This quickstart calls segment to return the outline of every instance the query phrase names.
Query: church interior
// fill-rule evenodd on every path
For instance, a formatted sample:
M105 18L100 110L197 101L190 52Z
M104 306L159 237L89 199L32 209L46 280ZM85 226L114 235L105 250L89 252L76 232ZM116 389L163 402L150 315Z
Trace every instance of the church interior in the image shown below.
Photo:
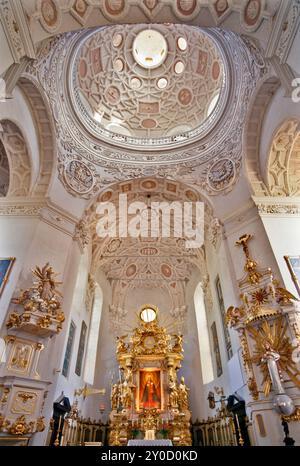
M0 9L0 446L92 446L164 445L181 446L300 446L300 0L1 0Z

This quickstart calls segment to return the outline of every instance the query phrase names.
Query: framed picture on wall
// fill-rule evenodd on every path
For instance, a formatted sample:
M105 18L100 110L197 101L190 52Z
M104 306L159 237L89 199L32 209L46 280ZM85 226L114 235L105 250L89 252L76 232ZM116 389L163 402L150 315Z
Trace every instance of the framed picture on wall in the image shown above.
M86 338L87 330L87 326L85 322L83 320L82 323L80 337L78 350L77 357L75 371L76 375L81 376L82 367Z
M294 283L299 296L300 296L300 256L284 256L284 258L286 262L293 281Z
M9 258L0 258L0 297L2 294L5 286L8 280L11 270L16 259L17 258L11 257Z
M218 338L216 324L214 321L212 325L211 324L211 329L213 342L213 346L215 357L217 372L217 377L219 377L221 376L223 372L222 367L221 355L220 350Z
M63 365L62 374L66 377L68 376L71 359L73 346L75 334L76 327L73 321L71 321L67 343L64 360Z

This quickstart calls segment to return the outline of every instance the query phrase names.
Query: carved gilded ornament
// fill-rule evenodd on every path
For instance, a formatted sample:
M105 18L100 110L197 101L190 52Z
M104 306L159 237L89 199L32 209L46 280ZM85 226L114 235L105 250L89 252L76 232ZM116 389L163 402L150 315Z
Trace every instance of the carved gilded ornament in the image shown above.
M155 435L155 431L162 429L164 425L174 445L191 445L190 423L191 415L189 408L189 390L182 376L179 384L176 373L183 358L183 338L182 334L168 335L166 329L158 325L156 312L151 313L150 305L143 305L140 311L140 322L138 327L134 329L131 335L125 335L117 338L116 354L120 369L119 382L111 385L111 401L112 411L110 415L109 438L109 445L125 445L132 434L132 428L144 431L146 437ZM168 412L168 420L165 419Z
M298 405L295 410L293 414L288 416L284 415L282 415L282 419L285 421L290 422L299 422L300 420L300 408Z
M280 316L271 323L265 321L257 327L249 326L247 330L251 337L255 342L255 347L253 353L253 355L250 360L259 366L263 375L263 392L267 398L272 387L272 382L267 362L271 358L272 354L277 354L278 359L277 364L281 381L283 381L283 374L285 373L292 382L300 389L300 373L295 363L292 358L295 349L287 336L287 331L288 325L283 316Z
M253 321L281 314L281 306L289 305L294 301L299 301L296 297L287 290L279 286L278 281L273 278L271 269L259 269L256 261L250 257L248 242L252 237L251 235L243 235L235 244L242 246L246 259L244 269L246 273L246 277L240 281L239 287L243 290L240 296L243 305L239 307L230 306L227 310L226 317L227 322L232 328L242 324L246 325Z
M297 328L293 327L295 320L291 313L293 302L298 299L280 285L273 277L271 269L259 269L257 262L251 258L248 243L253 236L245 233L235 244L242 246L246 261L245 268L246 276L238 282L241 292L240 298L242 303L240 307L230 306L227 311L226 318L228 324L239 332L244 366L248 377L248 387L254 399L258 399L260 391L258 381L255 376L254 367L258 367L262 374L262 391L267 398L271 390L278 394L285 394L283 383L283 373L300 389L300 373L294 360L295 351L298 347L291 344L289 333L289 329L295 334L297 343ZM254 347L250 342L254 341Z
M18 417L12 425L8 428L8 432L13 435L22 435L30 433L32 433L34 429L34 422L32 421L28 423L27 423L26 419L24 415Z
M46 335L59 332L65 319L61 306L62 295L57 288L61 283L55 280L56 274L48 263L42 268L36 267L32 272L33 276L37 278L32 287L22 292L19 297L12 300L13 303L19 305L23 310L19 313L15 312L11 313L6 324L7 328L21 328L30 332L34 329L41 334ZM48 328L48 332L43 331Z

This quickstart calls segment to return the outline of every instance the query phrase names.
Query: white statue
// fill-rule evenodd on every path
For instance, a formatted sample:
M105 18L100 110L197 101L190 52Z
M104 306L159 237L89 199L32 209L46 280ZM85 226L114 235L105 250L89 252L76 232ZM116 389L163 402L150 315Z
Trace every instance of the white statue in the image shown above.
M277 364L280 359L280 354L275 351L271 346L269 342L264 343L265 352L261 358L261 362L268 364L267 365L272 384L272 388L275 393L280 394L284 394L285 392L284 388L283 388L279 369Z

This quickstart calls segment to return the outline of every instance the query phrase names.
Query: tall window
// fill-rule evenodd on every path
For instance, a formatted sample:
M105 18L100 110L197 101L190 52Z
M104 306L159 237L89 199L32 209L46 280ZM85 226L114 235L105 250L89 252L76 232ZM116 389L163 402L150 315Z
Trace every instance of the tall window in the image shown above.
M221 285L219 276L218 275L215 282L216 286L216 290L218 299L219 307L221 313L223 329L226 348L226 349L228 360L233 356L231 341L229 332L228 327L226 323L226 314Z
M201 282L199 283L195 290L194 297L194 301L198 334L200 354L202 373L203 383L206 384L210 382L214 379L213 366L211 350L210 345L209 332L204 301L204 296Z
M87 348L84 373L84 379L86 383L93 384L94 382L98 342L101 318L103 302L103 294L101 289L98 284L96 284L91 317L89 334Z

